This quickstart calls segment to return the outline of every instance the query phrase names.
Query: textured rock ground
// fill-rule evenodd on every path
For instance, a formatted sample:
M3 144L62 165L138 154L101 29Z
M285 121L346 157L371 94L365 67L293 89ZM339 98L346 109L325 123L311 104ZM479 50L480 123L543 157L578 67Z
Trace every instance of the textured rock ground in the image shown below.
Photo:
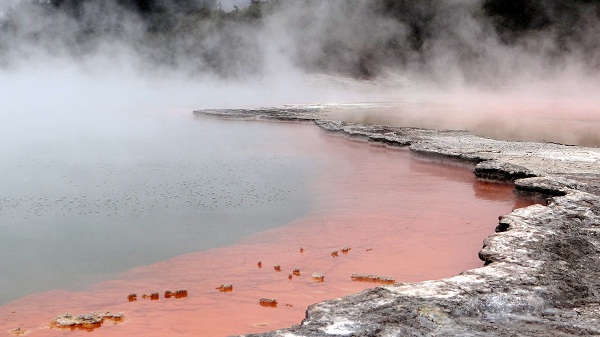
M580 336L600 335L600 149L547 143L511 142L480 137L461 131L447 131L355 124L326 119L326 111L317 107L295 107L288 109L224 110L203 110L194 113L227 118L312 121L321 128L389 146L405 146L415 153L446 159L476 163L474 174L483 179L514 181L517 192L538 194L551 197L547 206L533 205L500 217L496 232L487 238L479 255L486 267L469 270L457 276L435 281L400 284L379 287L341 298L311 305L307 310L305 319L297 326L254 336L513 336Z

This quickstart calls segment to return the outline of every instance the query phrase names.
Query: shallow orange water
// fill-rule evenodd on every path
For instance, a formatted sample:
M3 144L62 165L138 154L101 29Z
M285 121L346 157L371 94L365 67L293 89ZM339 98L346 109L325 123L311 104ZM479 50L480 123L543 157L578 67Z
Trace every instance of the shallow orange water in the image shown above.
M85 292L55 291L31 295L0 307L0 330L10 335L9 330L19 327L27 329L29 336L89 336L89 331L52 329L49 322L56 315L68 312L76 315L96 311L124 312L126 318L123 323L115 324L109 321L91 333L106 336L219 336L267 331L300 323L309 304L349 294L375 286L371 283L351 281L351 273L374 274L392 277L398 282L410 282L451 276L483 264L476 256L484 238L494 231L498 216L530 202L514 198L511 186L477 182L468 168L432 162L413 156L406 150L384 148L334 135L326 134L315 128L314 138L299 146L298 152L309 153L323 163L311 182L314 202L313 211L307 216L280 227L245 238L236 245L189 254L131 270L118 279L93 285ZM189 296L184 298L163 298L164 291L187 288ZM277 307L266 307L259 304L261 298L277 299ZM224 283L233 283L233 292L221 292L214 288ZM155 291L160 293L160 299L154 301L140 297ZM325 275L324 282L316 282L310 277L314 271ZM347 254L339 252L336 258L330 253L344 246L352 248ZM126 296L131 293L138 293L138 300L130 303ZM296 268L300 268L300 276L287 277ZM280 272L274 270L275 263L281 266ZM315 126L297 125L302 128Z

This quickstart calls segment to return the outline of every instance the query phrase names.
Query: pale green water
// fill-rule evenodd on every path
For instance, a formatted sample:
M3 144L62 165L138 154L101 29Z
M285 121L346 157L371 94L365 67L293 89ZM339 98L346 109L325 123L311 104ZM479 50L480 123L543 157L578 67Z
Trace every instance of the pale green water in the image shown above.
M190 116L143 115L112 116L113 120L107 122L105 115L90 116L69 122L82 124L83 131L72 134L52 136L36 134L29 140L24 136L13 140L2 138L8 145L0 149L0 246L2 250L0 261L0 304L27 294L52 289L79 289L94 282L112 277L133 267L162 260L182 254L230 244L244 236L287 223L307 213L311 205L306 182L317 162L292 152L295 143L319 130L310 125L278 124L222 121L194 117ZM94 129L118 124L120 129L99 131ZM37 128L43 130L43 122Z

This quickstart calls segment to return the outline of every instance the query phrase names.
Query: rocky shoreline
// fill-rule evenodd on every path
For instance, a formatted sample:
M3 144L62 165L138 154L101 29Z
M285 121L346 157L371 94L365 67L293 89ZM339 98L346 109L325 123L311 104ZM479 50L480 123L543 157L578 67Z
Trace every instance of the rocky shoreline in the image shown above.
M292 107L244 110L195 110L196 115L238 119L313 122L326 131L340 133L382 145L408 147L413 153L457 161L465 161L476 164L474 172L479 179L513 181L517 192L548 196L548 206L535 205L519 209L500 217L496 232L485 239L479 255L486 267L466 271L457 276L440 280L382 286L345 297L311 305L306 312L306 318L298 325L285 329L250 336L485 336L501 335L546 336L600 335L600 149L549 143L503 141L478 136L462 131L444 131L404 127L359 124L327 119L327 108L319 106Z

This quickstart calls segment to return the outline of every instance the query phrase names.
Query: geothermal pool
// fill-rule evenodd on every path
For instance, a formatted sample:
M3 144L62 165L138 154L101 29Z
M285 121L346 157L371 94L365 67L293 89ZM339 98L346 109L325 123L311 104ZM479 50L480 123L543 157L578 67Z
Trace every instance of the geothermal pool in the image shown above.
M305 155L290 153L304 134L287 140L287 128L274 125L253 125L179 117L152 116L130 116L129 126L141 129L124 139L109 133L64 141L44 140L21 146L21 153L3 148L0 168L3 173L0 194L0 245L3 249L3 257L0 261L0 304L30 293L53 289L79 290L91 283L113 277L133 267L162 260L186 253L232 244L244 236L287 223L307 213L311 207L307 181L318 163Z
M300 323L308 304L353 293L378 284L353 280L352 273L387 276L401 283L446 277L483 265L476 256L484 238L493 232L499 216L531 202L514 197L511 186L478 182L467 167L434 162L410 154L407 150L386 148L326 133L310 123L279 123L226 121L197 117L157 117L153 135L123 139L81 138L81 142L32 144L27 153L2 152L3 189L0 193L0 243L3 249L0 307L0 327L8 335L13 328L27 329L31 336L88 335L88 331L51 329L49 322L59 313L83 314L96 311L123 312L126 320L118 324L107 322L93 331L104 336L226 335L267 331ZM183 298L164 298L164 291L186 288L189 294ZM260 306L260 298L277 299L277 307ZM233 284L233 292L220 292L215 288L224 283ZM159 292L159 300L142 299L142 295ZM324 282L316 282L311 276L315 271L324 275ZM128 294L137 293L137 301L129 302ZM301 274L289 276L297 268Z

